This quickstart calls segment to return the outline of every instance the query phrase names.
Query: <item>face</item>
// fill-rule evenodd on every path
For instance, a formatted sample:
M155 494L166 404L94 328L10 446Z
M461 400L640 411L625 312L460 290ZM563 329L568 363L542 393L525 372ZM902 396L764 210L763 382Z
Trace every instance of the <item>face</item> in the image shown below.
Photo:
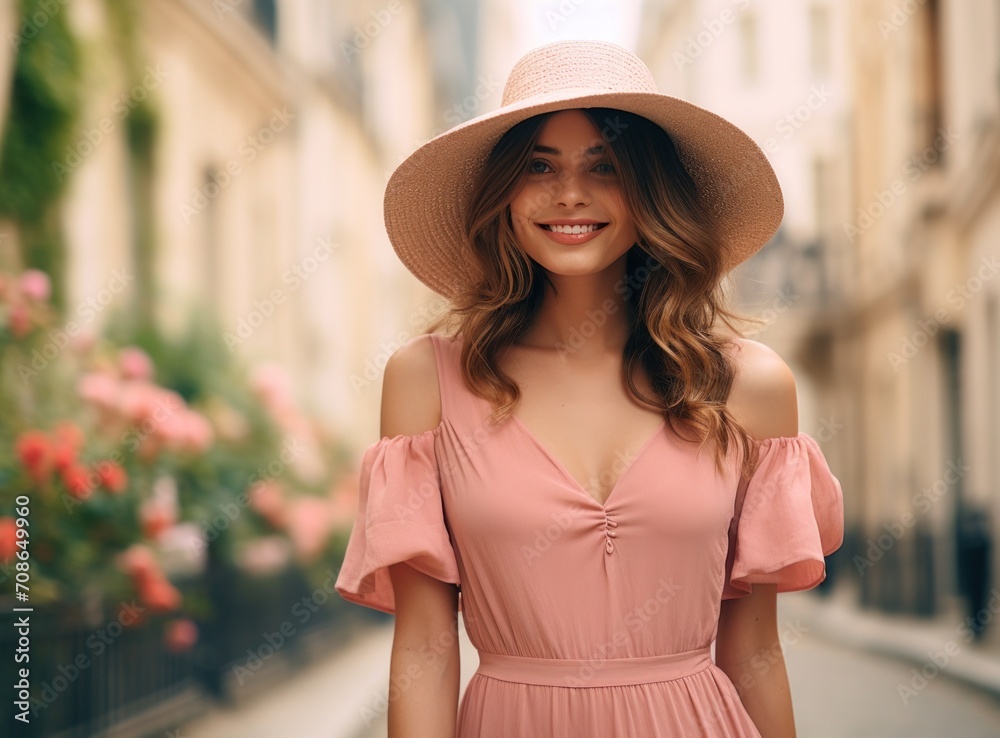
M521 249L553 276L574 276L599 274L615 266L620 272L625 266L617 263L637 240L637 234L626 209L617 173L608 155L606 143L588 117L581 110L566 110L554 114L545 122L532 155L524 185L510 203L513 228Z

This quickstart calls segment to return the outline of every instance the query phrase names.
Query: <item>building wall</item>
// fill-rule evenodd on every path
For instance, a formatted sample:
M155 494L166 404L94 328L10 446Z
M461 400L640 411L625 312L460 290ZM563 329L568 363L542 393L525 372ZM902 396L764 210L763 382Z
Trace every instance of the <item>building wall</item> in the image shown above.
M993 571L1000 571L995 540L1000 514L1000 469L998 465L997 320L997 283L991 263L1000 253L1000 198L998 194L1000 99L998 87L1000 19L996 2L927 1L922 3L852 2L851 48L857 97L854 119L854 198L845 221L859 229L852 241L854 291L847 317L859 324L866 347L858 378L867 401L865 484L872 503L864 508L859 544L874 540L896 521L914 519L914 534L905 536L863 580L863 600L878 607L961 617L964 607L958 569L973 569L963 554L965 510L980 507L991 514L994 540Z
M381 199L390 171L432 132L439 99L464 92L433 58L433 42L426 37L428 4L389 1L274 3L275 23L262 22L249 2L206 3L195 0L153 0L139 4L138 48L150 71L147 90L160 116L153 187L158 318L168 330L180 329L189 310L208 310L218 319L234 353L250 364L276 360L291 374L299 401L338 429L360 450L379 436L381 370L395 346L427 327L437 300L398 261L384 232ZM88 49L83 131L109 121L111 130L80 162L63 208L71 309L114 285L115 275L135 274L133 193L124 125L114 107L126 86L115 56L103 0L81 0L65 7L75 31ZM138 289L133 281L84 327L98 333L115 306L128 305L126 291ZM12 55L5 44L0 57L0 113L6 108ZM465 4L434 0L437 17L461 11ZM17 20L3 14L0 30ZM447 33L435 41L448 45Z

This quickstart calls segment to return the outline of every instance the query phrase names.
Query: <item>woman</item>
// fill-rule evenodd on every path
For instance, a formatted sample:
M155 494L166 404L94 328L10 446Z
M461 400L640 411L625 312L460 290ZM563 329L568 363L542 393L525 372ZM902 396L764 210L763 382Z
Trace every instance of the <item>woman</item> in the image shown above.
M783 214L780 188L761 150L737 127L689 103L657 93L648 70L633 54L613 44L577 41L540 46L519 61L507 81L502 107L430 140L396 169L386 190L387 233L401 259L417 277L453 302L454 335L421 334L398 349L386 365L382 398L382 436L362 457L358 514L336 586L343 598L396 615L389 693L389 736L795 736L793 714L776 620L776 593L813 587L825 578L824 557L841 546L843 530L842 491L814 439L798 430L795 380L784 361L768 347L740 337L722 303L722 277L771 238ZM481 662L460 703L456 622L459 611Z

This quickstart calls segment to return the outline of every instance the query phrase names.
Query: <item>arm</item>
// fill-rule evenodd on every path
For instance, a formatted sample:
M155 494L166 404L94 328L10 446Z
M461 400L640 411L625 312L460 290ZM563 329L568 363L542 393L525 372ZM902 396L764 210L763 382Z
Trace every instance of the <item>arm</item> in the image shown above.
M790 690L777 625L776 584L753 584L751 595L722 601L716 645L716 662L732 681L747 711L764 738L795 738L796 734ZM740 348L735 358L740 370L734 381L727 408L754 439L798 435L797 398L794 377L785 363L773 350L757 342L739 338L736 343Z
M389 567L396 603L394 635L390 664L388 738L406 738L410 736L453 736L456 728L460 673L457 621L458 590L455 585L435 579L402 562ZM429 337L419 336L396 350L387 362L383 379L381 418L381 436L413 435L438 426L441 415L435 358Z

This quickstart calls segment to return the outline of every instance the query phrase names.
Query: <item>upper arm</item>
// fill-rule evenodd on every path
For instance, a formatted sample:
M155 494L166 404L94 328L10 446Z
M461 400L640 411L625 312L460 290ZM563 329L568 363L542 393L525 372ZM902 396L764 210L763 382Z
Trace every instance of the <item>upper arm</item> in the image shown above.
M753 438L760 440L769 437L794 436L798 434L798 411L795 378L789 367L773 349L761 343L747 339L736 339L733 355L738 368L726 407ZM772 649L778 640L776 608L777 587L773 584L754 584L750 595L722 601L716 649L716 656L720 666L744 663L765 649Z
M381 436L414 435L435 428L441 421L441 411L435 354L430 336L425 334L414 337L397 349L389 358L384 369L381 412ZM404 561L388 567L396 602L397 637L410 643L424 642L430 637L437 637L451 626L457 612L458 589L454 584L441 581L418 571Z

